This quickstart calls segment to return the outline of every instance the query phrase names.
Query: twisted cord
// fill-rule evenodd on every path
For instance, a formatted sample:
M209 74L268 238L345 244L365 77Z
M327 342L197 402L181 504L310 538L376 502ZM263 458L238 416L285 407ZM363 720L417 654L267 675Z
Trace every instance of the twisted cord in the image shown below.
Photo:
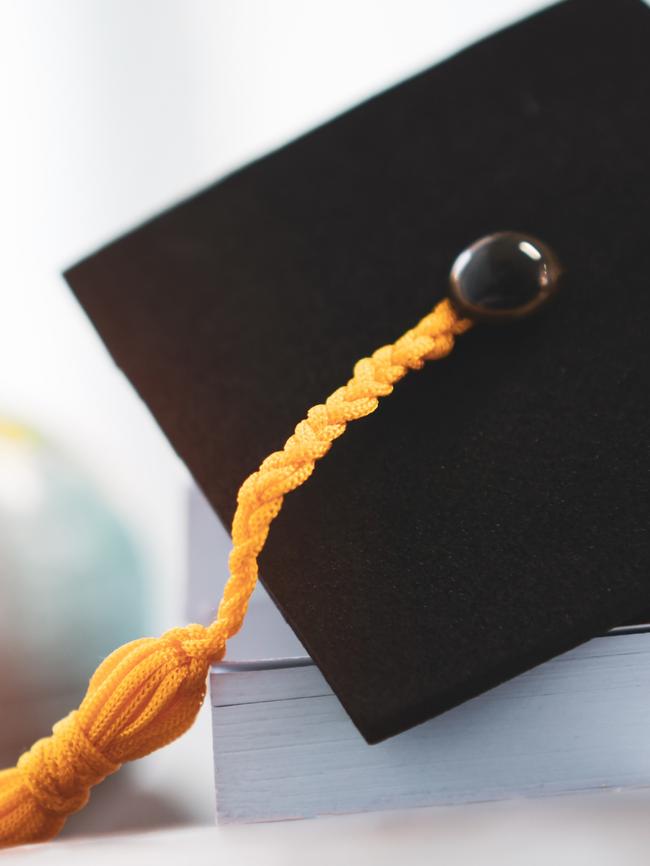
M381 348L355 365L353 377L321 404L311 408L282 449L269 455L240 488L232 529L233 547L229 560L230 572L215 621L208 627L195 624L170 630L159 638L142 638L117 649L96 669L80 707L54 726L52 735L39 741L11 768L0 772L0 846L47 840L58 833L67 816L85 805L92 787L129 760L142 757L174 740L192 725L204 697L209 664L223 658L227 640L240 630L258 575L258 558L285 495L303 484L349 423L375 412L379 402L410 369L420 369L426 361L445 357L453 348L455 337L470 328L470 321L461 319L446 299L395 343Z
M451 352L456 336L469 329L471 321L460 318L451 303L445 299L415 326L393 344L381 347L369 357L358 361L349 382L335 391L324 403L312 407L281 450L270 454L240 487L232 529L233 548L229 560L230 577L225 587L217 618L208 630L218 646L240 630L258 575L258 558L267 538L271 523L281 510L284 496L304 483L313 472L316 461L326 455L335 439L342 435L348 423L375 412L380 398L391 394L394 385L410 370L420 369L426 361L443 358Z

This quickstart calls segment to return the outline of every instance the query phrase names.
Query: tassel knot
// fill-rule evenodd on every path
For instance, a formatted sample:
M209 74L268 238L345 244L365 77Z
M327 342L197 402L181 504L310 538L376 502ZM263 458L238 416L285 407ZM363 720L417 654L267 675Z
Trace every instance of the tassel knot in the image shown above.
M64 817L82 808L88 800L90 788L118 769L120 765L104 756L90 741L78 723L78 712L74 711L53 726L53 736L39 740L28 752L22 755L17 764L25 785L38 803L48 812Z
M0 846L46 840L59 832L67 816L82 808L88 800L90 788L118 769L124 762L142 757L174 740L191 726L203 701L209 663L223 653L225 641L220 632L196 625L171 630L159 638L144 638L125 645L110 655L95 672L80 707L54 726L51 736L40 740L19 759L16 767L0 772Z

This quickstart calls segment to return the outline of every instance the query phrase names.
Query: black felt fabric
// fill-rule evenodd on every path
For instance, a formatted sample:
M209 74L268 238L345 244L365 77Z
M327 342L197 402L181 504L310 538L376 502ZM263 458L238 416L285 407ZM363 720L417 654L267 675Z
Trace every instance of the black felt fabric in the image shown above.
M481 328L462 338L452 357L408 376L376 414L348 428L305 487L287 497L261 560L264 582L362 732L371 742L399 732L649 607L646 482L649 434L647 413L650 292L649 192L650 11L637 0L577 0L557 6L463 52L217 184L71 269L66 276L121 367L132 380L222 518L231 521L238 485L269 451L279 448L306 410L346 380L356 359L398 336L445 294L449 265L460 250L482 234L507 228L530 232L553 246L567 269L560 297L543 317L505 329Z

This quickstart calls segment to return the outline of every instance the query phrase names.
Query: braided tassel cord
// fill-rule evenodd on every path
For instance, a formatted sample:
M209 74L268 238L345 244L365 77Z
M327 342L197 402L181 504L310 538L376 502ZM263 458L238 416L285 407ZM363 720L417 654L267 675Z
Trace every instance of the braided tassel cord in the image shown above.
M209 665L223 658L227 640L241 628L258 575L258 559L272 522L281 510L284 496L307 481L318 459L322 458L350 422L375 412L379 399L391 393L394 385L411 369L420 369L426 361L442 358L452 350L455 337L469 328L471 322L461 319L446 299L403 337L355 364L353 379L333 393L324 403L311 409L281 450L270 455L241 486L232 528L233 548L229 560L230 574L215 621L208 627L195 624L170 630L159 638L142 638L117 649L96 669L80 707L54 726L52 735L39 741L11 768L0 772L0 847L42 841L55 837L69 815L85 806L90 789L129 760L143 757L179 737L191 726L203 701Z

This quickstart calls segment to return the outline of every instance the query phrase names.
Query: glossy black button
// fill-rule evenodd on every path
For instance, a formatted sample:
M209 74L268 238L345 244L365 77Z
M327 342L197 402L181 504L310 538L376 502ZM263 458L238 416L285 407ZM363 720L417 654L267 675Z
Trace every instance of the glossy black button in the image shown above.
M450 277L450 290L452 301L463 315L478 320L505 320L530 315L546 302L556 291L561 270L558 259L549 247L537 239L525 234L513 232L499 232L480 239L460 254L453 265Z

